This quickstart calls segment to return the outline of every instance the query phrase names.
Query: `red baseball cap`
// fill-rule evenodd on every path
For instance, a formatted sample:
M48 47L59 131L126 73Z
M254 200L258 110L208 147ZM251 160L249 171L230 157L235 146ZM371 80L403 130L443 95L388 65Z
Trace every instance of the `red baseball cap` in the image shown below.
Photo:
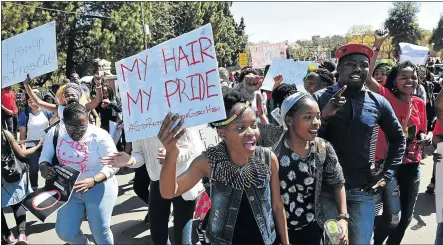
M369 47L365 45L361 44L345 44L337 49L336 52L336 58L340 59L346 55L355 53L362 54L366 56L370 59L374 56L374 51Z

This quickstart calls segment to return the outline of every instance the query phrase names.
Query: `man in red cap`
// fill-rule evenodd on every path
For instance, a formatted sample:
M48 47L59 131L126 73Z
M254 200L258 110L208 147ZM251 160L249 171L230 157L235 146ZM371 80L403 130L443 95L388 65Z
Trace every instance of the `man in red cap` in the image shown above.
M331 142L334 147L343 170L346 182L345 186L347 199L348 214L338 214L338 219L349 219L349 244L370 244L374 221L375 195L394 175L394 165L401 163L405 148L405 136L401 126L389 102L381 96L366 89L364 84L369 75L369 64L374 52L371 48L360 44L348 44L338 48L335 56L339 59L337 69L340 78L337 83L314 94L321 110L322 125L319 136ZM389 143L389 147L384 169L381 175L373 176L371 169L374 163L375 144L377 139L377 125L385 132ZM336 204L333 198L325 194L322 198L324 210L333 211ZM326 218L332 218L334 214L329 212Z

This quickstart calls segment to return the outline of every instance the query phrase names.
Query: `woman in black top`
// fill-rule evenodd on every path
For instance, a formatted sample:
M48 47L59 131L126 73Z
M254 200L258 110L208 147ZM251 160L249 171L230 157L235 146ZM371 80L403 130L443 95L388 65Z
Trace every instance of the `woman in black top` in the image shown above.
M122 112L122 106L120 100L116 98L115 94L113 90L109 85L105 84L104 86L103 84L103 99L101 105L99 105L96 109L97 113L101 114L100 115L101 124L101 128L109 132L109 123L110 121L117 122L118 120L118 114Z

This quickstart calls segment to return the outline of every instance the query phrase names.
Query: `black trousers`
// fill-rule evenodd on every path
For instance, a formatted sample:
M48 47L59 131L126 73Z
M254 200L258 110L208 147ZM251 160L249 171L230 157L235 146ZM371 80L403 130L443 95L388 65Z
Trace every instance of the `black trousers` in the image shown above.
M318 224L314 221L315 222L312 222L308 225L300 230L288 230L288 235L290 244L297 245L320 245L323 238L323 231Z
M25 235L26 229L26 212L25 208L21 205L21 202L19 203L11 206L16 222L18 230L18 233L21 234ZM11 232L7 224L6 219L4 215L4 208L2 208L1 213L1 230L2 236L8 237L11 233Z
M136 169L135 168L135 173L133 187L134 191L139 198L142 199L148 206L149 198L149 190L150 178L145 165L144 167L144 165L140 167Z
M188 221L192 219L195 208L195 201L185 201L181 196L171 199L165 199L161 197L159 186L159 181L151 181L148 210L151 235L154 244L159 245L163 245L167 243L168 237L168 226L171 203L172 203L174 211L174 240L175 244L182 244L182 237L183 229Z

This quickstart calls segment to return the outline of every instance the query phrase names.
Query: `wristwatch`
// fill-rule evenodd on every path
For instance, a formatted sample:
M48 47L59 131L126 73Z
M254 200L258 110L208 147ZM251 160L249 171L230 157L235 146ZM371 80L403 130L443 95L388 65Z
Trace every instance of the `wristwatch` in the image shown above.
M95 176L93 177L94 185L94 186L98 184L100 182L97 181Z
M348 215L350 214L345 213L347 214L342 214L338 215L337 219L338 221L343 219L347 221L349 221L350 216Z

